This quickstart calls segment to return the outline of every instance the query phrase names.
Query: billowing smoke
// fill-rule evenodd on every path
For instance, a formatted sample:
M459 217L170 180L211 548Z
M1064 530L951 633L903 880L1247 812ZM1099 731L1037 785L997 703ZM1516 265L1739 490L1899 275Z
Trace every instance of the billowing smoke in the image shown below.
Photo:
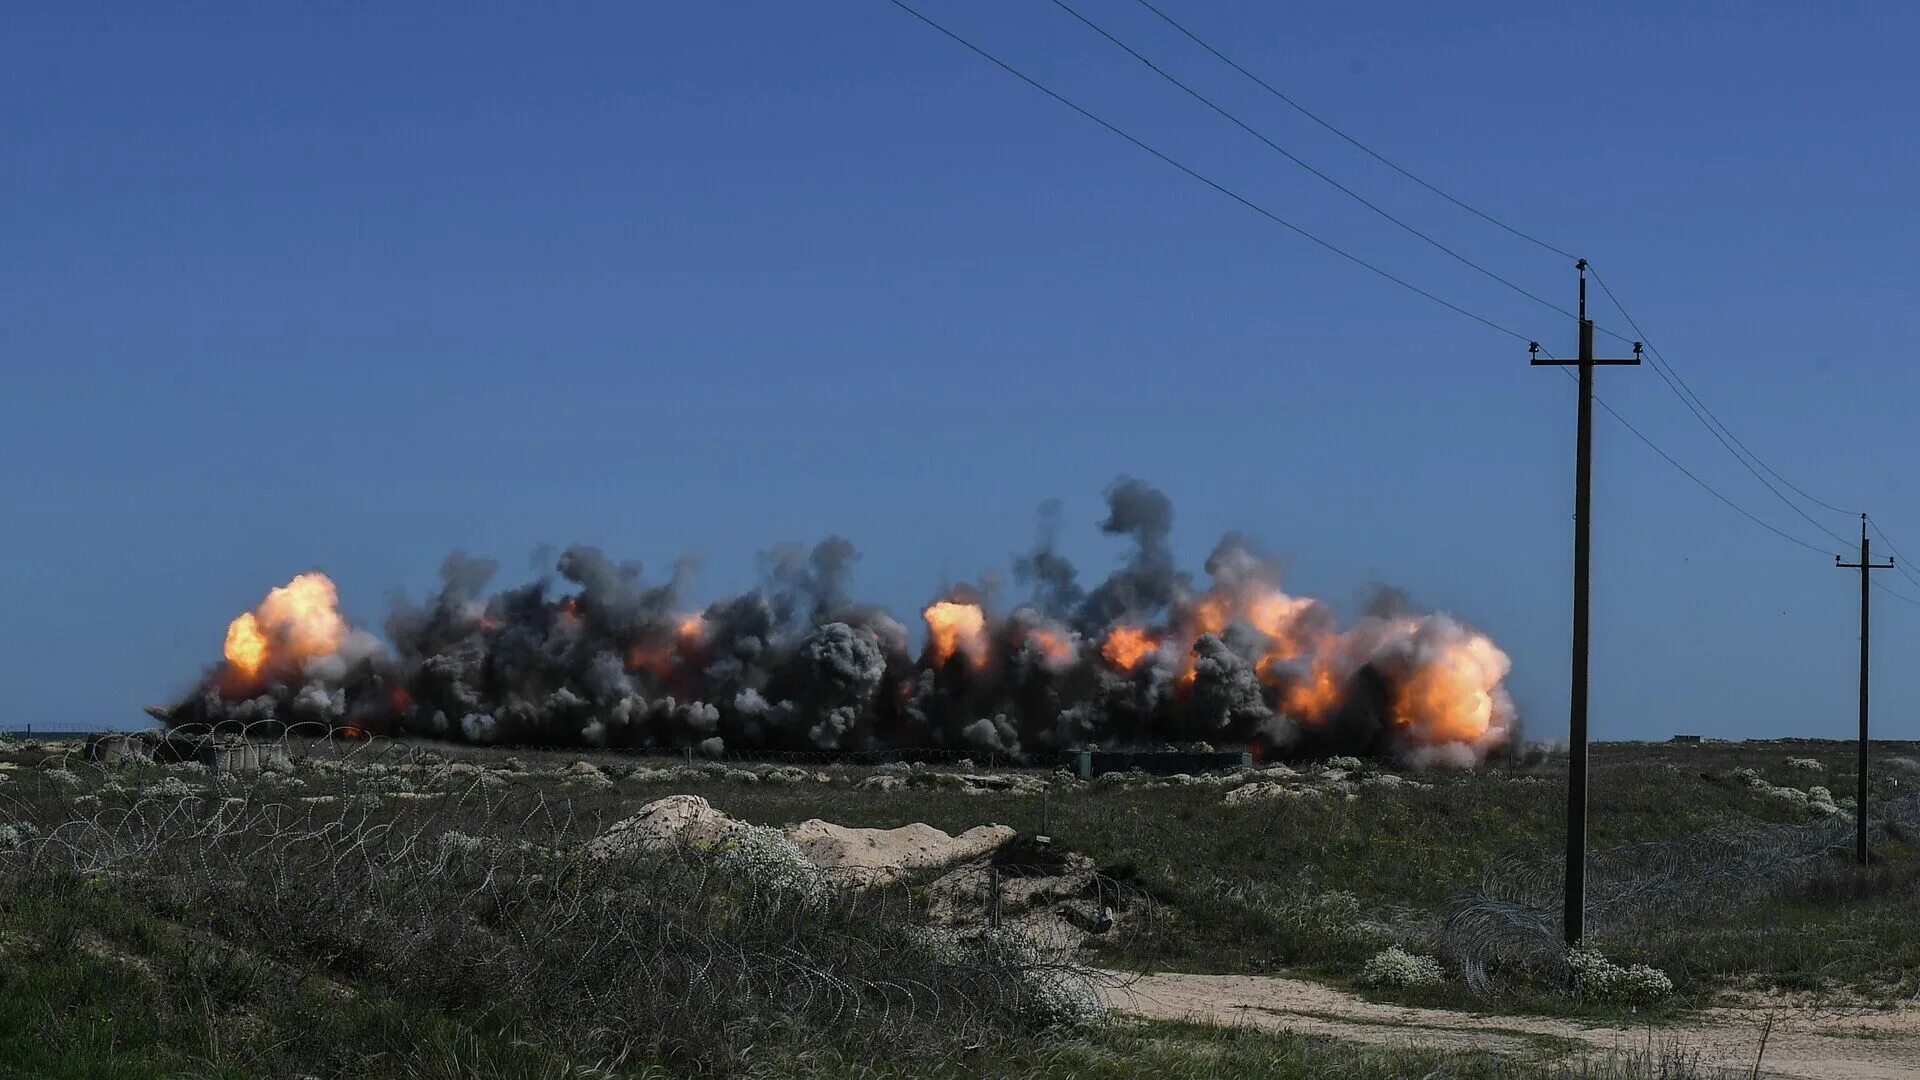
M580 545L541 560L551 571L524 585L490 592L497 565L456 551L442 566L440 589L422 603L397 600L381 641L340 616L334 584L318 571L299 575L229 626L224 658L183 701L161 712L172 725L319 724L340 731L422 735L480 743L695 748L704 753L940 747L1021 755L1085 746L1244 745L1270 755L1366 754L1414 765L1469 765L1516 739L1517 715L1503 683L1510 660L1488 637L1446 614L1419 611L1399 591L1382 589L1344 629L1329 604L1284 592L1279 564L1236 533L1221 540L1206 562L1204 584L1177 570L1170 545L1174 510L1165 493L1125 476L1108 488L1101 531L1130 541L1120 567L1088 588L1056 546L1062 525L1058 503L1043 505L1037 546L1012 562L1027 600L1003 606L998 590L960 586L938 595L919 613L926 632L917 652L907 628L882 609L852 600L853 545L840 537L768 552L757 588L692 611L685 598L693 564L682 560L664 582L649 583L640 566Z

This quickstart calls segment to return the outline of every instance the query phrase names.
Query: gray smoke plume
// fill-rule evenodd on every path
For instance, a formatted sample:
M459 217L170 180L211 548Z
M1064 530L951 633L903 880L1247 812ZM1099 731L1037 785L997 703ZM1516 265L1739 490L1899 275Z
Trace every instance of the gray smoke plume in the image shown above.
M1094 632L1125 616L1144 618L1160 613L1173 600L1180 580L1168 542L1174 521L1171 501L1165 494L1136 478L1121 476L1105 493L1109 514L1099 527L1104 534L1129 537L1135 547L1125 564L1086 596L1075 619L1082 632Z
M1017 583L1031 587L1034 605L1041 611L1057 618L1065 618L1084 601L1085 591L1077 584L1077 572L1072 563L1057 551L1062 511L1060 500L1051 499L1041 503L1038 538L1035 548L1029 553L1015 557L1014 574Z
M438 590L418 604L400 597L385 624L386 642L348 628L319 655L283 655L277 638L265 662L247 669L223 662L164 715L171 724L220 727L250 724L406 734L488 743L699 749L702 754L938 747L1021 756L1085 745L1120 747L1198 740L1288 754L1368 753L1416 763L1469 763L1518 736L1517 717L1503 684L1508 659L1484 636L1448 616L1417 611L1401 593L1381 589L1350 628L1338 629L1332 606L1283 592L1281 566L1238 533L1223 538L1206 561L1204 587L1177 570L1171 549L1172 501L1143 481L1123 476L1107 489L1101 532L1130 542L1123 564L1088 592L1059 548L1060 504L1042 505L1036 547L1012 564L1027 597L1004 597L996 575L937 593L923 647L893 615L852 598L853 545L840 537L770 549L757 587L694 611L686 604L694 560L681 559L664 581L648 581L642 565L578 544L546 559L535 581L488 593L497 565L457 551L443 562Z

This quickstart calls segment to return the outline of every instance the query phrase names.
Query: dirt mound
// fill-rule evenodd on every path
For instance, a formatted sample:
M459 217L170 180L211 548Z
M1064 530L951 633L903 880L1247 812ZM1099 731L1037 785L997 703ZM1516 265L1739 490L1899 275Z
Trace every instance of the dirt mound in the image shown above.
M789 829L789 836L814 863L851 885L870 886L888 883L916 870L934 869L978 857L999 848L1015 837L1015 830L1005 825L981 825L955 836L920 822L892 829L852 828L813 818Z
M1107 933L1123 920L1133 903L1121 884L1100 874L1092 860L1077 853L1058 852L1024 841L1015 841L984 857L956 866L927 886L928 914L935 922L955 926L976 926L989 921L996 909L1002 925L1020 932L1048 954L1063 957L1075 952L1090 936Z
M601 859L613 858L639 851L657 850L687 844L708 844L718 842L739 825L737 821L711 806L703 797L676 794L647 804L638 814L615 823L586 844L585 851L589 857Z
M1005 825L979 825L956 836L920 822L892 829L853 828L813 818L785 831L809 862L831 874L836 882L853 887L869 887L889 883L915 871L934 870L987 855L1014 839L1015 830ZM612 858L631 853L691 844L716 845L745 826L696 795L674 795L649 803L637 814L613 824L586 845L586 853L593 858Z

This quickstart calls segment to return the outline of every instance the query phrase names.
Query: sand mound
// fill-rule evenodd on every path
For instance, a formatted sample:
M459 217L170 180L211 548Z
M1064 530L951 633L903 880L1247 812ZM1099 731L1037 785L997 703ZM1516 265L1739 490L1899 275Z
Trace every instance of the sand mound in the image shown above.
M831 874L836 882L861 888L885 884L913 871L942 868L981 857L999 848L1015 837L1015 829L1001 825L981 825L955 836L920 822L892 829L852 828L813 818L785 831L809 862ZM586 855L602 859L678 846L718 844L745 826L699 797L677 794L648 803L638 814L613 824L586 845Z
M888 883L911 871L939 868L978 857L1001 847L1015 836L1015 829L1002 825L981 825L956 836L920 822L892 829L851 828L813 818L790 829L788 834L812 862L850 884L868 886Z
M689 844L711 844L719 841L740 824L712 806L702 797L676 794L647 804L638 814L615 823L586 845L585 852L590 857L602 859L619 857L638 851L649 851Z

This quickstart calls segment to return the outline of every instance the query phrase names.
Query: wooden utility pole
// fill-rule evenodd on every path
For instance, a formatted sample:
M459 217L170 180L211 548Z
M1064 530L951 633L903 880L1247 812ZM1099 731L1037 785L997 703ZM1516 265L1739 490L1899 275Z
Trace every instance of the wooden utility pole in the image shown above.
M1585 861L1587 838L1589 602L1593 379L1596 365L1638 365L1641 361L1641 343L1635 342L1632 358L1595 358L1594 353L1594 327L1586 312L1586 261L1582 259L1575 264L1579 274L1578 343L1578 390L1570 722L1570 744L1563 930L1567 944L1577 944L1584 936ZM1538 342L1530 344L1531 362L1537 366L1562 366L1564 361L1540 358Z
M1861 542L1859 563L1844 563L1841 556L1835 555L1836 567L1860 570L1860 648L1858 766L1856 797L1856 862L1864 867L1869 861L1867 814L1869 765L1869 649L1870 627L1870 574L1872 570L1894 568L1893 559L1879 565L1871 562L1866 513L1861 513Z

